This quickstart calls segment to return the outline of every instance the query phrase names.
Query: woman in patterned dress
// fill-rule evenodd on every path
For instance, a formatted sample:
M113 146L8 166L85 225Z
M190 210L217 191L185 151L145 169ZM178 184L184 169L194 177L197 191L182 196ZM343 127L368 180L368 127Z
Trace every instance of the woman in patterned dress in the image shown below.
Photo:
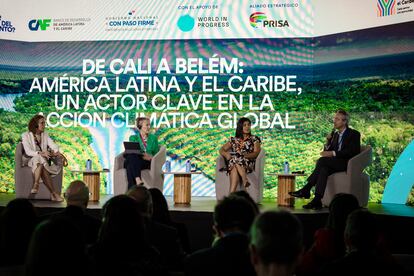
M220 153L227 161L227 172L230 178L230 193L235 192L238 185L243 185L244 189L251 185L250 184L247 179L247 174L253 172L255 165L255 160L261 150L261 141L259 137L251 134L251 121L247 118L244 117L239 119L236 130L235 137L231 137L229 141L220 148Z

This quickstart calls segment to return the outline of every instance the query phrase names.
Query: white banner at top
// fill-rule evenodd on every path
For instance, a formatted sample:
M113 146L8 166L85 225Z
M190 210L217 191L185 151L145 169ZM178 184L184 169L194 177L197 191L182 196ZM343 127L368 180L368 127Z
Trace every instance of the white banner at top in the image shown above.
M55 41L93 41L116 40L146 40L258 38L279 38L312 37L410 21L414 20L414 0L282 0L202 1L192 1L142 0L138 1L124 0L113 1L105 0L74 0L70 1L46 0L29 1L25 0L0 0L0 39L34 42Z

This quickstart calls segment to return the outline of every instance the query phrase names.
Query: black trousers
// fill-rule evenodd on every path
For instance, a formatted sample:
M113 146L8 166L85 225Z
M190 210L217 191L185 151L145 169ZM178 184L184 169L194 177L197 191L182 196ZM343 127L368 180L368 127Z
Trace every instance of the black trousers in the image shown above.
M317 160L316 166L314 170L307 180L307 184L304 187L304 189L309 191L315 185L315 197L321 199L323 196L326 188L328 176L334 173L348 170L347 169L347 165L348 161L347 159L341 159L334 157L322 157Z
M142 159L142 156L137 154L125 154L124 168L126 168L127 172L128 185L128 189L135 185L136 185L136 177L140 177L141 179L141 171L146 169L150 169L150 166L151 162L147 160Z

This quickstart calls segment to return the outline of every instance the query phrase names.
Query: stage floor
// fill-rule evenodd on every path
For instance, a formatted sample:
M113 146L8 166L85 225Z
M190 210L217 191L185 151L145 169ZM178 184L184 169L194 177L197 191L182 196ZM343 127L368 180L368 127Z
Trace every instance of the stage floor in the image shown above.
M166 197L170 211L191 212L207 212L212 213L217 202L215 197L192 197L191 206L174 205L173 201L173 197ZM378 215L400 216L405 217L414 217L414 207L405 205L395 204L389 204L369 203L367 207L368 210ZM265 200L259 205L260 211L288 209L293 213L303 215L308 214L327 214L329 209L325 208L318 210L306 210L301 207L310 200L297 199L293 208L278 207L275 200ZM32 202L36 208L55 208L60 209L66 207L66 202L53 202L46 200L32 200ZM108 200L114 195L101 195L100 202L90 202L87 208L92 210L101 209L107 200ZM0 206L2 207L6 206L8 202L15 198L15 194L10 194L0 193Z

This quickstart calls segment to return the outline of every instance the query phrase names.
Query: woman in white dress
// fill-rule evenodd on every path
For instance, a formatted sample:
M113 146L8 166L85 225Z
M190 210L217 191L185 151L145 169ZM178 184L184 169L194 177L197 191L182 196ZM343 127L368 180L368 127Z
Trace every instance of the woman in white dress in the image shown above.
M22 134L22 141L25 153L25 157L28 162L28 166L31 167L34 177L34 182L31 191L32 195L38 192L41 179L50 192L52 201L63 201L63 199L55 190L51 179L58 174L62 168L60 165L52 164L51 159L60 155L58 147L45 131L45 117L41 115L35 115L30 121L28 125L29 131Z

